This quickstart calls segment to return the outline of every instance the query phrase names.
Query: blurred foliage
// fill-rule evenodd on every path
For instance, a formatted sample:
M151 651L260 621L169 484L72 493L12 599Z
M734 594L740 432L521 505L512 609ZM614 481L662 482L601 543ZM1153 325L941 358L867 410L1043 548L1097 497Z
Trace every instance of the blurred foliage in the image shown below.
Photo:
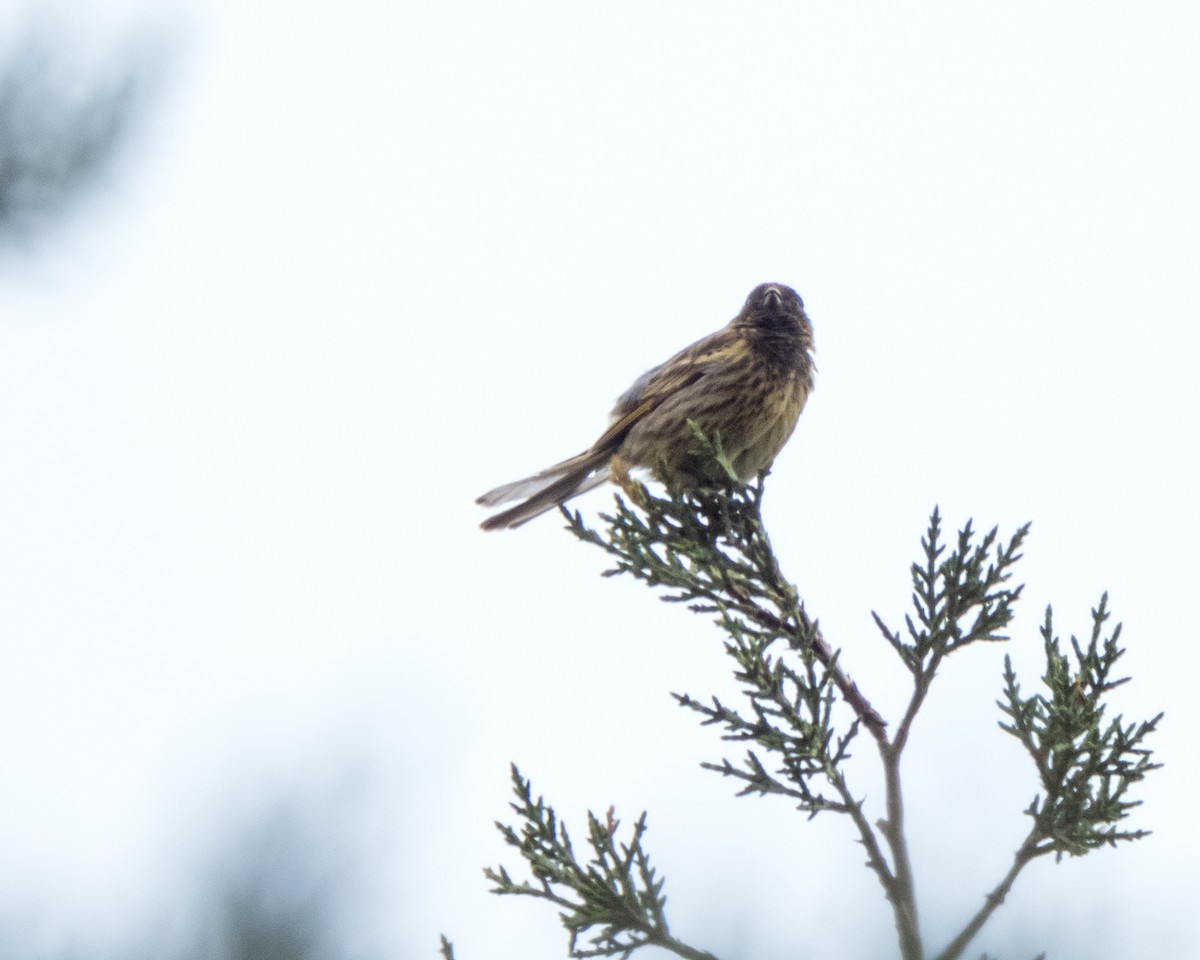
M351 905L356 873L353 852L331 841L337 828L317 812L284 802L263 814L231 837L229 848L217 854L207 881L202 885L193 945L183 951L179 960L314 960L349 956L339 945L343 938L342 921Z
M75 213L113 167L137 122L143 118L154 94L161 86L166 53L161 39L147 31L133 35L97 60L78 37L45 18L25 22L11 35L0 38L0 241L30 243Z
M17 922L0 909L0 958L16 960L369 960L386 955L375 939L379 875L368 855L379 847L378 837L364 835L363 824L372 822L357 803L356 782L338 782L330 789L292 788L273 803L261 799L245 815L223 813L220 820L198 829L195 823L176 874L163 877L145 912L121 921L128 934L98 933L53 912L56 905L48 902L43 917L32 911Z

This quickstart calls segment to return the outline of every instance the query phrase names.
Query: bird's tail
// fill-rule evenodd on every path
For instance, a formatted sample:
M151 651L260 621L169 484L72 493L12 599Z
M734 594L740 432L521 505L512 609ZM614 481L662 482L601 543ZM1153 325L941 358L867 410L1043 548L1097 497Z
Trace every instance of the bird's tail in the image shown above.
M523 502L484 521L480 526L485 530L490 530L516 527L576 496L599 486L610 478L611 470L607 463L608 456L590 450L530 477L500 486L478 497L476 503L489 507L519 499Z

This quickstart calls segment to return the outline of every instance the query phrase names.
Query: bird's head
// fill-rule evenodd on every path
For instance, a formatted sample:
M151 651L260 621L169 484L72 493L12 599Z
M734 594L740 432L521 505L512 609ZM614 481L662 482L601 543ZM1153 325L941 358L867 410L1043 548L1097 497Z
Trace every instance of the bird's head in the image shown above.
M792 287L779 283L763 283L754 288L749 295L741 312L735 320L735 324L767 330L802 333L807 330L811 336L811 325L805 313L802 299Z

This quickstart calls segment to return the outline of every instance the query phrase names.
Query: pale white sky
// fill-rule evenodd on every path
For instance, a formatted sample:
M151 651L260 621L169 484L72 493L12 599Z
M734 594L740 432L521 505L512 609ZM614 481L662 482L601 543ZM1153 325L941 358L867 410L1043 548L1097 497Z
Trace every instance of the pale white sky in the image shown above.
M754 283L784 280L803 295L816 329L818 387L767 488L771 533L785 568L871 697L891 716L903 701L906 675L871 626L870 609L899 624L928 509L940 503L949 526L1035 523L1019 573L1028 586L1010 651L1031 687L1039 673L1038 623L1053 602L1063 635L1089 629L1088 609L1107 588L1135 679L1119 703L1131 719L1169 711L1157 745L1167 766L1140 790L1149 841L1064 864L1035 863L973 948L1008 958L1194 957L1195 749L1189 731L1196 658L1197 318L1200 14L1186 4L872 4L225 3L174 6L155 14L178 52L158 111L85 219L0 273L0 895L48 927L118 940L187 881L180 859L251 797L351 770L369 770L363 829L383 877L372 937L399 956L432 956L444 930L466 960L564 955L554 912L488 896L478 868L508 857L490 823L505 814L511 758L573 819L615 802L628 820L649 808L651 852L666 875L674 931L722 956L876 958L892 943L890 914L843 822L802 820L781 803L743 799L697 763L735 755L673 706L668 690L703 694L728 686L716 631L632 584L599 580L604 558L574 543L552 515L513 533L482 535L474 495L583 449L634 376L730 319ZM1017 745L995 728L1003 649L985 648L955 658L934 690L906 768L915 859L929 945L945 943L1003 873L1036 786ZM81 32L122 32L133 12L86 18ZM859 782L878 799L866 743Z

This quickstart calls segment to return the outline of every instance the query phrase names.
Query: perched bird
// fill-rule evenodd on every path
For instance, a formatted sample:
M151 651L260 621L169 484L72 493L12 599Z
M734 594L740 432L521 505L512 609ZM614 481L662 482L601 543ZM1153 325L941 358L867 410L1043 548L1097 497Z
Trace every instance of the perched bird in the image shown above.
M525 479L500 486L480 496L476 501L487 508L519 499L523 502L482 522L483 530L516 527L609 479L624 480L631 467L657 468L660 464L687 486L717 481L711 460L698 450L689 419L710 437L717 432L726 455L740 479L748 480L769 468L790 436L814 384L813 333L800 296L786 284L768 283L755 287L737 316L724 328L700 340L643 374L616 402L609 428L584 452Z

